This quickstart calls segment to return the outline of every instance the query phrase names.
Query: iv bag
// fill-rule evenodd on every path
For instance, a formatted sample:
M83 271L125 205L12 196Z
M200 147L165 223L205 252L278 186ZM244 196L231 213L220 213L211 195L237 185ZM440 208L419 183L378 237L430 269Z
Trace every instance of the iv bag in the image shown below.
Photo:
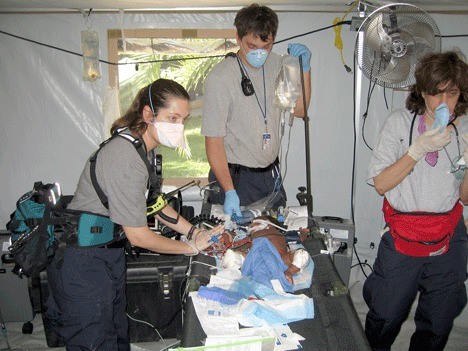
M81 38L83 61L83 72L82 76L83 80L88 81L95 81L101 77L99 69L99 42L98 33L94 31L88 29L81 32Z
M296 101L301 93L300 74L299 59L289 55L284 55L282 59L282 65L276 81L275 102L280 109L286 111L287 109L291 113L293 112L296 105Z

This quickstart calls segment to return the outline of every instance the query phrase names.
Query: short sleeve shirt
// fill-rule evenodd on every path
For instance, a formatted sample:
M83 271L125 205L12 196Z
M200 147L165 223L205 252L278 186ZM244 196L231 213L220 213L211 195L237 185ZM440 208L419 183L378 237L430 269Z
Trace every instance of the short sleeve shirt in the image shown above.
M249 167L265 167L273 163L278 156L280 144L280 134L281 111L275 103L276 80L282 64L282 57L271 52L263 68L254 68L243 65L246 74L253 84L255 95L245 96L242 91L241 84L242 77L239 65L236 58L228 57L215 66L205 80L204 89L204 101L202 117L202 135L209 137L223 137L228 163L240 164ZM266 150L263 146L264 136L267 132L271 138L271 147Z
M462 134L468 132L468 125L466 116L460 116L457 127L458 136L454 130L451 134L451 142L444 148L438 151L438 157L437 164L433 167L426 162L424 157L417 162L412 172L399 184L394 188L385 193L385 197L394 208L400 211L407 212L413 211L444 212L451 210L459 198L459 187L462 181L456 179L454 174L450 173L453 159L463 153L465 145L462 139ZM379 174L386 168L393 164L405 154L409 147L411 126L414 115L405 109L398 109L391 113L384 123L377 142L372 152L368 170L368 183L373 186L373 178ZM419 116L416 116L413 129L412 143L419 137L418 128Z
M103 206L93 186L90 175L90 161L88 160L81 175L72 201L68 208L86 211L108 216L114 223L131 227L147 226L146 207L146 193L149 176L146 166L132 143L121 137L116 137L101 149L96 160L96 174L97 180L102 190L108 199L109 211Z

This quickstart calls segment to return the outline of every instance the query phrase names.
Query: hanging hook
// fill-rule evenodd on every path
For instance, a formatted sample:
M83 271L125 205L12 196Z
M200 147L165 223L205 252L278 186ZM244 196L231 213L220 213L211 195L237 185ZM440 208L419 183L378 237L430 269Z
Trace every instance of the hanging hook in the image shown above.
M84 18L85 18L85 25L89 30L93 25L93 21L94 23L93 19L89 25L88 22L88 21L91 15L91 13L93 9L91 8L87 11L81 10L82 13Z

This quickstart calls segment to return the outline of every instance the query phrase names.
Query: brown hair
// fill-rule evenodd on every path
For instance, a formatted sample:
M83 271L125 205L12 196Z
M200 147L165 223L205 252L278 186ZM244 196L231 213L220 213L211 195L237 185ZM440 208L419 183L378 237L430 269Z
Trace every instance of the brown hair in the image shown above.
M147 124L144 120L143 115L143 108L148 105L152 109L154 116L158 115L160 109L167 107L168 100L172 98L179 98L187 100L191 100L184 87L175 81L167 79L158 79L149 85L141 89L137 94L131 105L125 114L114 122L110 131L112 135L118 128L127 127L140 138L147 128Z
M442 92L437 88L441 85L449 83L449 86L444 90L449 90L455 87L460 89L460 96L454 111L455 116L460 116L466 113L468 106L468 64L464 62L462 54L456 51L449 51L441 53L430 53L421 58L415 72L416 83L411 86L410 93L406 101L406 107L413 113L423 114L426 108L422 92L431 95L435 95Z
M277 15L273 10L266 6L261 6L254 2L252 5L244 7L237 13L234 22L239 38L241 39L246 35L251 33L258 36L263 41L267 41L271 34L273 40L275 39L278 27L278 19Z

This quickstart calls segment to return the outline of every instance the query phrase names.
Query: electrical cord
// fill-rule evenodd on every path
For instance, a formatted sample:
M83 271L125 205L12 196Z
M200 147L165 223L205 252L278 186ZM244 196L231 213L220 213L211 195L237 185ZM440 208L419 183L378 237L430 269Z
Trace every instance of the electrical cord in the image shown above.
M372 267L367 263L367 259L364 263L362 262L361 261L357 252L356 246L353 242L353 249L355 253L356 257L359 263L354 266L359 265L361 269L361 270L366 278L369 276L364 272L363 266L368 265L371 269L371 271L373 271Z
M130 62L111 62L106 60L100 59L98 61L105 64L117 66L124 65L137 65L150 63L171 62L183 61L200 59L219 58L224 58L225 54L221 55L204 56L188 57L182 57L170 59L150 60L146 61ZM44 43L34 40L23 37L7 32L0 30L0 33L6 35L35 44L53 49L77 56L83 57L83 54L75 52ZM342 21L332 25L322 28L301 34L294 36L275 42L274 44L284 42L296 38L315 33L337 26L345 24L351 25L351 21Z
M311 34L312 34L328 29L345 24L350 25L351 25L351 21L342 21L335 24L317 29L318 30L313 30L305 33L293 36L274 42L274 44L278 44L293 39Z
M180 287L179 285L179 289L180 301L181 305L174 313L166 323L157 327L146 321L138 319L134 317L130 316L128 312L126 313L129 318L134 321L140 323L142 323L150 327L155 330L158 335L163 342L166 348L167 348L167 346L164 339L160 333L159 330L163 330L167 328L174 321L177 316L182 310L183 306L182 297L184 286L188 284L184 284L188 278L186 277L181 283Z
M220 58L224 58L225 54L221 55L204 56L188 57L184 57L169 59L153 60L133 62L111 62L106 60L100 59L98 61L105 64L117 66L124 65L134 65L137 67L141 64L152 63L180 61L194 60L199 59ZM83 57L83 54L75 52L47 44L20 36L7 32L0 30L0 33L9 36L32 43L49 48L71 54L76 56ZM274 42L276 44L307 35L316 33L321 31L339 26L346 24L351 26L351 21L340 21L332 25L314 30L301 34L293 36ZM468 37L468 34L456 34L454 35L438 35L438 37L443 38L453 38Z
M351 184L351 219L354 224L355 220L355 209L354 205L355 197L354 199L355 193L354 194L355 180L356 156L357 141L356 128L353 128L353 154L352 161ZM353 80L353 127L356 123L356 75L354 69ZM362 271L366 278L368 278L362 267L363 264L360 259L356 247L356 245L353 241L353 249ZM356 67L356 57L354 57L353 67Z
M361 131L363 141L369 150L373 150L369 145L366 140L365 135L365 123L367 119L368 115L368 112L372 95L376 85L376 84L375 80L374 83L371 78L369 81L369 85L367 94L366 105L366 110L363 115L363 123ZM375 59L372 63L371 70L370 68L371 73L373 72L373 68L375 61Z
M338 17L334 19L333 24L336 25L335 28L334 26L335 38L334 45L340 52L340 57L344 67L348 73L351 73L351 69L345 62L343 54L343 44L341 36L341 25L337 25L336 24L343 22L345 18L351 11L354 8L355 4L359 2L359 0L355 0L349 5L349 9L346 12L342 17Z
M181 346L180 345L181 341L179 340L175 341L174 343L170 344L166 347L166 346L162 349L159 351L169 351L169 350L174 348L175 347Z
M185 298L184 297L184 291L186 291L187 284L188 280L188 270L187 268L186 276L181 282L179 288L179 300L180 306L169 319L167 322L157 327L150 323L146 321L136 318L132 316L127 312L127 317L136 322L144 324L152 328L157 334L164 345L164 349L168 349L173 345L167 345L159 330L163 330L170 326L177 316L181 311L183 312L184 302ZM182 324L183 326L183 313L181 314ZM189 266L192 259L192 256L189 262Z
M6 344L7 348L2 350L8 351L11 350L11 345L10 347L7 331L7 329L4 321L2 311L0 306L0 322L1 330L2 334L5 339Z
M133 317L127 312L126 314L128 318L136 322L144 324L152 328L158 334L166 349L167 347L167 345L164 339L156 327L150 323L143 320L138 319Z
M368 263L367 264L367 260L364 262L358 263L351 266L350 269L351 269L358 266L368 266L371 270L372 272L373 270L372 266Z

